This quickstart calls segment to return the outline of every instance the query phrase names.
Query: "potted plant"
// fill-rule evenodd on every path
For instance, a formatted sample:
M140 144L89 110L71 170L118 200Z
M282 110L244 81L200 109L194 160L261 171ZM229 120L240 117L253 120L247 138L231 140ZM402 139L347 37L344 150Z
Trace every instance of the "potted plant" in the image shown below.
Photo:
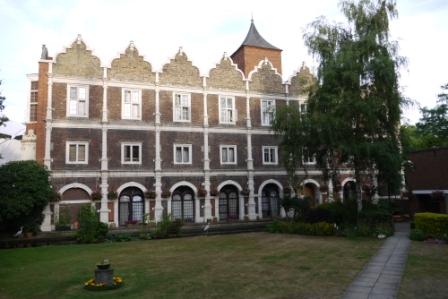
M145 193L145 197L149 198L150 199L154 199L156 197L156 193L153 191L149 191Z
M207 193L205 189L204 188L200 188L198 191L198 196L201 197L205 197Z
M101 200L101 193L99 192L94 192L91 194L91 198L93 201L97 201Z
M107 195L108 199L111 200L115 200L117 197L117 193L114 191L109 191Z

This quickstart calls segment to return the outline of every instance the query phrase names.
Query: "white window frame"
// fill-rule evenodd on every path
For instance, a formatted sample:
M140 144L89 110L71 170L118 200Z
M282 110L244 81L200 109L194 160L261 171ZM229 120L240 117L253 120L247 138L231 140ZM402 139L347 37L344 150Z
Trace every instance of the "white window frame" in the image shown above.
M220 95L218 98L219 116L219 123L222 124L229 124L233 125L236 123L237 119L237 110L235 106L235 97L233 96ZM226 104L228 99L232 99L232 109L226 108L226 110L231 110L232 112L232 120L230 121L225 121L222 116L222 112L221 101L222 97L226 99Z
M173 163L177 165L191 165L192 163L192 144L173 144ZM187 162L177 162L176 159L176 148L177 148L180 147L182 148L182 154L184 148L188 148L189 150L189 161ZM183 161L183 157L182 155L182 159Z
M66 141L66 156L65 163L68 164L88 164L89 156L89 142L85 141ZM78 161L78 148L77 146L76 155L76 161L70 161L69 159L70 149L70 145L75 145L79 146L80 145L84 145L85 147L85 161Z
M306 162L305 159L304 155L302 155L302 164L305 165L316 165L317 163L316 159L316 155L314 154L312 155L312 159L308 159L311 157L308 155L308 158ZM305 148L301 151L309 151L307 150L309 149Z
M191 102L191 94L187 93L176 92L174 93L173 94L173 122L191 122L191 109L192 111ZM188 109L188 119L182 119L182 97L183 97L185 96L187 97ZM180 105L181 110L179 116L180 114L180 118L177 117L176 112L176 97L179 96L181 97L181 107Z
M261 119L261 125L264 126L272 126L272 122L275 116L276 103L275 99L260 99L260 103ZM266 123L264 117L263 118L265 112L263 109L263 102L270 103L268 102L272 103L273 110L271 111L272 115L272 118L270 123Z
M121 143L121 164L142 164L142 143L136 142L125 142ZM131 149L131 161L125 161L125 147L128 146L132 146L130 147L137 146L139 147L139 160L137 161L132 161L132 155L133 151Z
M237 145L220 145L220 164L223 165L236 165L238 160L237 155ZM231 147L234 151L234 161L232 162L224 162L223 159L223 150L226 149L226 150L230 149Z
M141 89L129 88L122 88L121 112L121 118L125 120L141 120L142 118L142 94ZM130 111L130 115L128 116L125 115L125 93L129 91L131 94L135 92L137 93L138 106L138 116L133 116L132 114L132 110L133 112L132 105L135 103L132 103L132 96L131 97L131 101L130 106L131 104Z
M29 97L29 109L28 118L30 123L34 123L37 122L37 116L38 94L38 86L37 87L33 89L33 82L36 82L36 85L38 85L38 81L33 81L35 80L31 81L31 87ZM36 112L36 118L35 120L31 120L31 113L33 109L30 107L34 107L34 108ZM36 96L34 101L32 101L33 95L35 95Z
M262 146L262 157L263 165L278 165L278 146ZM274 162L268 161L265 160L265 150L268 150L269 152L269 156L271 156L271 152L272 148L274 151Z
M87 118L89 117L89 85L71 84L67 84L66 103L66 117ZM84 115L80 115L78 110L76 114L70 114L70 105L71 99L70 94L71 88L77 88L77 94L79 95L79 91L80 87L85 89L85 98L86 96L85 103L85 111ZM77 100L79 106L79 96Z

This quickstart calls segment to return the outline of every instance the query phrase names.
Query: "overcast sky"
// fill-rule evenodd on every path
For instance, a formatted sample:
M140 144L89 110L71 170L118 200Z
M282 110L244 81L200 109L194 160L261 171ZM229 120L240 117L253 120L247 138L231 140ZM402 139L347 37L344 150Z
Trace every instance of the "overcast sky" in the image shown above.
M219 61L225 51L231 55L246 37L252 13L257 29L267 41L283 50L283 79L287 80L304 60L311 67L317 65L305 48L302 37L307 25L318 17L324 15L330 20L343 21L337 0L289 1L234 0L220 1L171 0L157 1L110 0L98 1L74 1L0 0L0 35L1 39L0 54L0 78L3 82L0 90L7 99L5 113L10 119L21 122L26 120L25 112L29 87L25 74L36 73L42 44L46 44L50 55L54 57L72 43L79 33L96 56L100 58L102 65L110 67L111 61L122 53L132 39L140 52L152 65L154 70L158 70L174 56L180 45L204 76ZM401 70L401 87L404 95L424 106L434 106L442 84L448 83L448 0L402 0L397 3L399 16L392 24L392 37L399 42L400 54L408 59L407 67ZM415 123L419 117L418 108L414 107L404 112L404 117Z

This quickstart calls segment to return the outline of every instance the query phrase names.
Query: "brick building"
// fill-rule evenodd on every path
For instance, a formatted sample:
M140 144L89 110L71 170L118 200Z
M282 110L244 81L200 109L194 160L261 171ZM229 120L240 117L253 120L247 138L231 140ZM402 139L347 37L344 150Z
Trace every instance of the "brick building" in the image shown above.
M191 222L202 222L214 218L219 221L253 219L279 216L284 213L278 202L287 188L287 176L282 164L278 142L270 127L276 108L285 105L304 105L306 101L306 87L314 81L308 67L303 66L285 83L281 76L281 50L271 45L260 35L252 22L246 38L236 52L229 57L225 54L207 76L202 76L181 48L159 73L154 71L150 63L144 60L132 42L118 58L114 59L109 67L102 67L100 59L92 54L79 36L66 51L51 58L44 47L38 73L29 76L31 86L27 134L24 138L28 145L25 151L26 158L41 161L51 172L51 183L61 198L46 209L43 230L52 229L62 211L70 212L72 225L76 227L76 215L81 205L91 203L98 207L101 221L113 223L117 226L142 219L146 213L153 219L160 219L164 213ZM318 202L327 201L327 194L333 194L331 183L328 190L324 189L320 171L312 166L315 162L311 157L302 161L308 165L309 171L299 171L305 191ZM341 172L341 186L353 181L348 170Z

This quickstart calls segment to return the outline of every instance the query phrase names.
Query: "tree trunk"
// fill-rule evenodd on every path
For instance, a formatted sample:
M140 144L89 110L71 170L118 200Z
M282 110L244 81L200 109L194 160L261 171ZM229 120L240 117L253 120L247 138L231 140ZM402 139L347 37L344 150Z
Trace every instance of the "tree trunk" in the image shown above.
M359 168L355 166L355 175L356 185L355 183L356 189L356 194L357 208L358 214L362 209L362 195L361 178L361 174Z

